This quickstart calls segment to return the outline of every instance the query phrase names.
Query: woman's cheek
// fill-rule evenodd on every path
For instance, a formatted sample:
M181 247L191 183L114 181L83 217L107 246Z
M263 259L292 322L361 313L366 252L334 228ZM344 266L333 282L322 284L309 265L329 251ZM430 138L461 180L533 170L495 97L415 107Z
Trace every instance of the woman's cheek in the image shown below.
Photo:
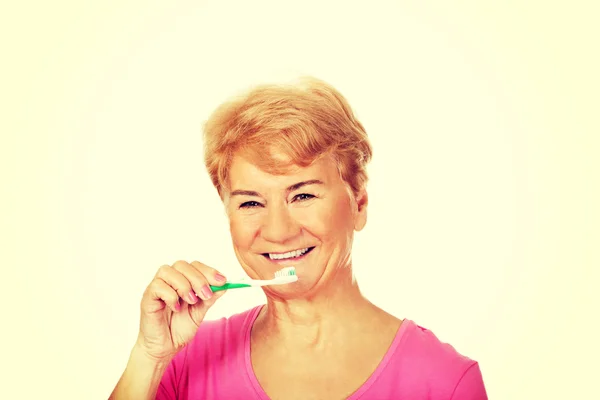
M330 207L323 209L320 218L322 224L322 228L323 232L338 232L342 229L345 229L351 219L350 211L347 203L340 201Z
M251 228L250 224L245 224L242 218L237 217L230 219L230 229L233 241L236 246L242 248L246 248L250 247L252 235L250 235Z
M320 235L327 231L328 222L331 216L329 215L331 211L324 207L311 207L296 211L294 218L299 225L304 229L314 234Z

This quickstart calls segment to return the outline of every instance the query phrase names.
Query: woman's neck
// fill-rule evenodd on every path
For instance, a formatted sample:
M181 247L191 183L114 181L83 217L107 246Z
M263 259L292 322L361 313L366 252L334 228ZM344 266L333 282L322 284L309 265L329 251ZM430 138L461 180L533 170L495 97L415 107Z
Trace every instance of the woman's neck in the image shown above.
M367 335L388 321L391 316L371 303L362 295L349 267L336 276L335 283L319 289L316 294L299 299L280 299L268 298L267 306L263 308L253 327L253 336L267 338L271 341L285 345L288 341L298 348L318 350L329 346L333 343L344 343L348 335L354 335L358 338Z

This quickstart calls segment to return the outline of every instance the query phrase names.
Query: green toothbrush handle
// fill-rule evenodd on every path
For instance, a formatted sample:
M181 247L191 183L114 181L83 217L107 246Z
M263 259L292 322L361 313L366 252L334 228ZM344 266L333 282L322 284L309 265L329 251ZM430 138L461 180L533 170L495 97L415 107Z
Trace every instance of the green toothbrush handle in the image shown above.
M216 286L210 285L211 290L214 292L231 289L251 287L251 285L242 283L226 283L222 286Z

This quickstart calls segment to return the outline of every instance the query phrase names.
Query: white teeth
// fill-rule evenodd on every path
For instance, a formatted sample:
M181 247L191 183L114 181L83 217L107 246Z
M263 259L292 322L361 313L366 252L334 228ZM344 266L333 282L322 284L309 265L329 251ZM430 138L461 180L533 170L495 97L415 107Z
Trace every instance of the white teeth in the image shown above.
M306 249L297 250L285 253L279 254L277 254L269 253L269 258L273 260L276 260L294 258L299 257L307 252L309 248L304 248Z

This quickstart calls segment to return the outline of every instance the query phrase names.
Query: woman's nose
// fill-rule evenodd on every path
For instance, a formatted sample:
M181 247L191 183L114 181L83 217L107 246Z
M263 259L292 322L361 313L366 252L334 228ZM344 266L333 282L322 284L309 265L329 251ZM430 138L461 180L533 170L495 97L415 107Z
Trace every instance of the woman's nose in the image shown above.
M261 234L264 239L271 242L283 243L296 236L300 233L299 225L290 214L289 210L284 206L271 206L267 211L264 221L262 225Z

